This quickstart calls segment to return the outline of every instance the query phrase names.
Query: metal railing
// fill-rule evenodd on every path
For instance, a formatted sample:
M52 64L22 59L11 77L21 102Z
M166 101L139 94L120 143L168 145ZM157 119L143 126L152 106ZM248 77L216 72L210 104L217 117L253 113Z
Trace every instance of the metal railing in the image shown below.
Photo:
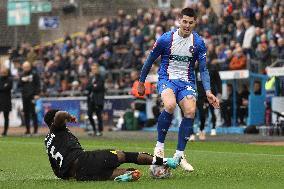
M262 68L261 64L263 64L263 62L259 60L255 59L251 59L249 60L248 69L251 71L255 73L260 73L264 70L261 70ZM270 65L268 66L270 67L279 67L284 66L284 59L277 59Z

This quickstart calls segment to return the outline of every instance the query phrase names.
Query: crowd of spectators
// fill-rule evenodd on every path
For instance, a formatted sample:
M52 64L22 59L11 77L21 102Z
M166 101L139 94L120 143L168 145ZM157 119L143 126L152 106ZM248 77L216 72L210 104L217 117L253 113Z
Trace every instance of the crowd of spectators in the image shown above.
M153 45L156 39L160 37L164 32L178 27L178 23L177 19L180 9L174 7L168 10L151 9L138 9L136 15L129 15L120 9L115 16L97 18L90 22L83 34L73 38L66 32L63 43L55 43L47 46L41 45L35 48L27 43L22 43L18 49L11 49L10 54L12 73L17 80L21 71L21 64L26 60L32 63L33 67L39 74L41 78L43 95L50 96L59 94L64 95L77 95L79 91L84 91L87 84L91 64L99 64L101 72L105 77L106 83L106 89L121 89L130 88L132 84L130 74L131 70L140 70L146 57ZM258 69L254 69L254 71L265 73L265 68L273 63L278 59L284 59L284 2L280 0L223 0L219 12L215 12L208 1L192 1L188 0L186 6L190 6L198 10L197 26L196 30L204 39L208 49L207 58L208 64L216 65L218 70L252 69L251 60L256 60ZM152 72L156 74L158 66L153 66Z

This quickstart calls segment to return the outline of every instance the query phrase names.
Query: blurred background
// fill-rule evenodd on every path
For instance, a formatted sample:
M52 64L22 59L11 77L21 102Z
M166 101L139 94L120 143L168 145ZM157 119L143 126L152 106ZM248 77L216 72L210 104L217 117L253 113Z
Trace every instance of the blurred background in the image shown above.
M92 70L92 65L98 65L100 73L104 79L105 97L102 116L106 131L127 130L141 130L154 131L156 122L162 106L155 87L157 80L157 72L159 65L159 59L154 64L147 79L149 83L147 87L148 91L144 97L139 97L134 84L137 80L144 62L155 42L163 33L178 27L178 14L183 7L192 7L198 11L197 26L195 30L203 37L207 48L207 63L210 72L217 72L221 80L221 90L218 91L221 102L221 110L209 111L209 104L203 103L204 114L207 118L205 131L209 133L212 126L212 113L216 116L216 128L217 134L245 133L259 133L263 135L284 135L284 125L284 26L284 2L280 0L145 0L30 0L0 0L0 57L2 69L8 69L13 82L11 90L12 98L9 126L17 128L25 124L19 81L23 72L22 65L27 60L32 66L32 70L39 75L40 87L39 99L35 99L37 119L40 127L44 127L43 120L44 113L52 108L60 108L76 115L79 121L74 127L90 130L87 112L86 89ZM178 108L172 124L172 130L176 132L182 117ZM200 116L198 111L195 122L195 132L198 133ZM0 126L4 126L4 117L0 115ZM93 115L96 122L97 116Z

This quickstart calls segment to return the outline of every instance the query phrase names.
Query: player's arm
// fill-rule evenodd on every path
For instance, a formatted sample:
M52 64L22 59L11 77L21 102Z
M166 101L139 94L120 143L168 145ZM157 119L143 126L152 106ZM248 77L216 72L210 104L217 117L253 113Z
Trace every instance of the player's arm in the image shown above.
M200 42L198 49L198 59L200 75L202 81L203 87L206 92L211 92L210 79L209 73L206 64L206 52L207 50L203 40L203 38Z
M149 72L152 66L152 65L157 58L161 55L164 49L163 38L163 34L155 43L153 48L143 65L142 70L140 76L138 87L138 94L142 96L143 96L145 92L145 88L144 83Z
M198 57L199 69L202 82L204 90L206 91L206 95L209 102L211 104L215 107L213 108L219 108L219 100L212 94L211 89L210 82L210 78L208 70L206 64L206 52L207 50L204 42L203 39L201 39L199 44L198 45Z
M55 130L65 128L66 126L66 122L76 122L76 117L72 115L65 111L58 111L55 115L54 120L54 124L52 124L51 129L51 130Z

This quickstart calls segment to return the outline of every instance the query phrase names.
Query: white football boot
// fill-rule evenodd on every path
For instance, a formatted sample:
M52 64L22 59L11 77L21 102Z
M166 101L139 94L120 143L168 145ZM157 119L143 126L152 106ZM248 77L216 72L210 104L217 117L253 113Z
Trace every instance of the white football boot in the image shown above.
M188 163L185 157L185 156L184 154L181 158L180 165L185 171L192 172L194 171L194 169L192 165ZM173 156L176 157L176 154Z

